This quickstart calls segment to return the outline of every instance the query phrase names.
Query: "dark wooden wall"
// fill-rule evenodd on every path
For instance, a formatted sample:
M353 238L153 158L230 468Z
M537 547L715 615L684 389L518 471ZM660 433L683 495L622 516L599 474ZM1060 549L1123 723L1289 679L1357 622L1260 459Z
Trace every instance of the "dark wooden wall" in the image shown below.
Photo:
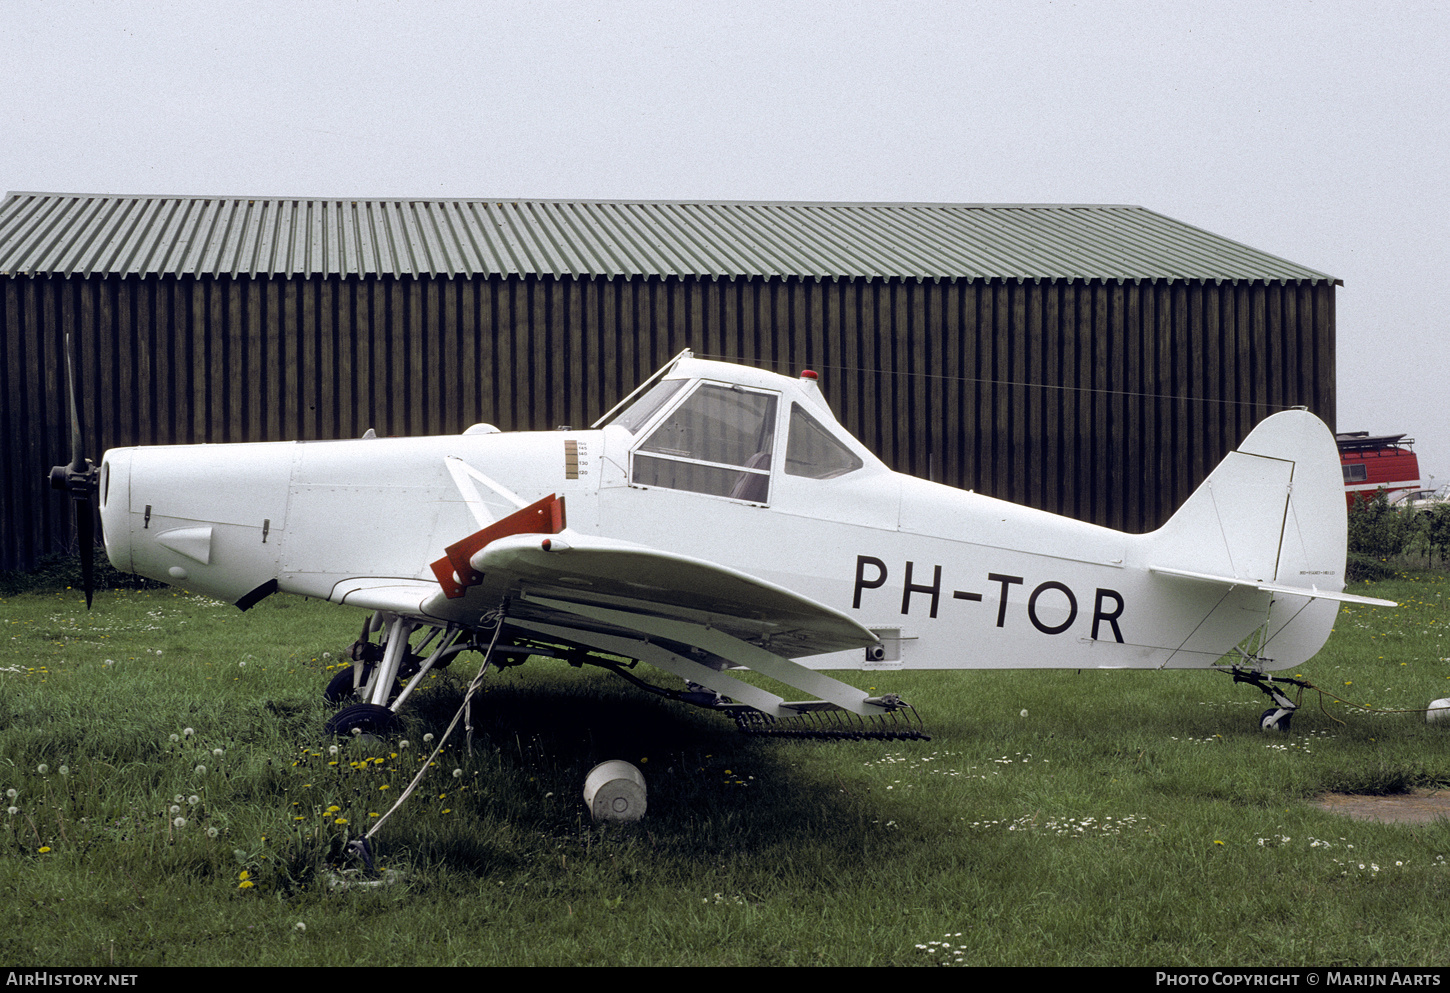
M1142 531L1158 526L1259 419L1288 406L1305 405L1334 425L1334 287L1328 283L1074 282L747 279L401 278L72 277L3 277L0 432L7 450L0 464L0 569L31 568L39 555L74 543L67 502L46 488L46 471L69 457L62 342L66 331L75 336L87 447L96 460L104 449L124 445L356 437L372 426L382 435L450 433L484 420L508 430L587 425L681 348L791 374L813 367L841 421L889 464L902 471L1125 530Z

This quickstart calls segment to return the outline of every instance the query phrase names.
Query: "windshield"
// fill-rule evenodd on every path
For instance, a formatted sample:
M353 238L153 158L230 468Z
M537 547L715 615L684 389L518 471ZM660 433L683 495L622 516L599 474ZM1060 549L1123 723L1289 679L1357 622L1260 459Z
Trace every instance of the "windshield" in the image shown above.
M689 381L684 379L660 381L607 423L616 424L625 428L633 434L637 434L640 427L644 424Z

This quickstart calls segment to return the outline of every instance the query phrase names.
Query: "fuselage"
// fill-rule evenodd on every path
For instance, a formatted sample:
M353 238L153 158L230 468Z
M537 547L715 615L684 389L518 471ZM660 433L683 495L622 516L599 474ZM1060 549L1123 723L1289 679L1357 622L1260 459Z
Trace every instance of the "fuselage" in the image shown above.
M99 494L108 554L116 567L245 605L273 590L341 601L338 590L356 579L434 582L430 566L447 546L526 504L555 493L565 499L568 529L681 553L748 573L832 607L879 634L879 647L800 659L812 668L1197 667L1211 663L1263 622L1263 597L1249 590L1210 590L1152 575L1154 536L1125 534L892 472L839 426L812 381L687 360L623 415L592 431L477 433L438 437L119 449L106 453ZM1289 620L1309 630L1284 664L1294 664L1327 624L1322 604Z

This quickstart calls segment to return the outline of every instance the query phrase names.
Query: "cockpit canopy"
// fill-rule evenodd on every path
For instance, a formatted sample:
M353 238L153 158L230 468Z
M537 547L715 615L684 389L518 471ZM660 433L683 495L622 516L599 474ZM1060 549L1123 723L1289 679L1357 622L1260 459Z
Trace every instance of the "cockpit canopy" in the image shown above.
M785 474L814 479L833 479L856 471L867 465L859 444L833 419L813 380L792 380L763 371L698 360L683 360L607 422L634 434L630 477L633 484L684 490L755 503L769 503L771 477L777 463L778 435L784 434L785 451L781 469Z

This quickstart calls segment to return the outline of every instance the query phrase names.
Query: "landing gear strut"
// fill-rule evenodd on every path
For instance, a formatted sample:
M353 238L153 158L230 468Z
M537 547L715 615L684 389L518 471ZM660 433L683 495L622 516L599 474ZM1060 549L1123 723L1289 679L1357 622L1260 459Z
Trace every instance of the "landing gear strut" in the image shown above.
M410 649L409 639L421 625L418 621L378 612L365 624L361 635L348 651L355 664L333 677L323 695L331 703L354 702L327 721L326 732L335 735L347 735L355 728L370 734L383 734L395 723L396 712L429 671L446 667L459 652L476 648L472 641L459 643L463 630L458 625L434 626L415 652ZM384 628L387 632L382 643L372 643L369 638L372 631ZM432 651L425 656L421 653L438 638Z
M1299 705L1289 698L1280 687L1287 685L1308 688L1309 684L1301 680L1288 677L1275 678L1261 671L1235 666L1228 670L1236 683L1242 682L1255 686L1268 696L1275 705L1262 713L1258 723L1261 730L1279 730L1286 733L1290 731L1292 717Z
M1275 600L1271 599L1258 630L1235 649L1241 662L1221 669L1230 673L1235 683L1243 682L1255 686L1268 697L1274 706L1262 713L1259 720L1260 731L1277 730L1289 733L1293 715L1299 706L1279 688L1286 685L1299 687L1301 691L1311 685L1301 680L1289 677L1276 679L1264 671L1265 663L1271 663L1272 659L1265 657L1262 653L1270 638L1270 617Z

